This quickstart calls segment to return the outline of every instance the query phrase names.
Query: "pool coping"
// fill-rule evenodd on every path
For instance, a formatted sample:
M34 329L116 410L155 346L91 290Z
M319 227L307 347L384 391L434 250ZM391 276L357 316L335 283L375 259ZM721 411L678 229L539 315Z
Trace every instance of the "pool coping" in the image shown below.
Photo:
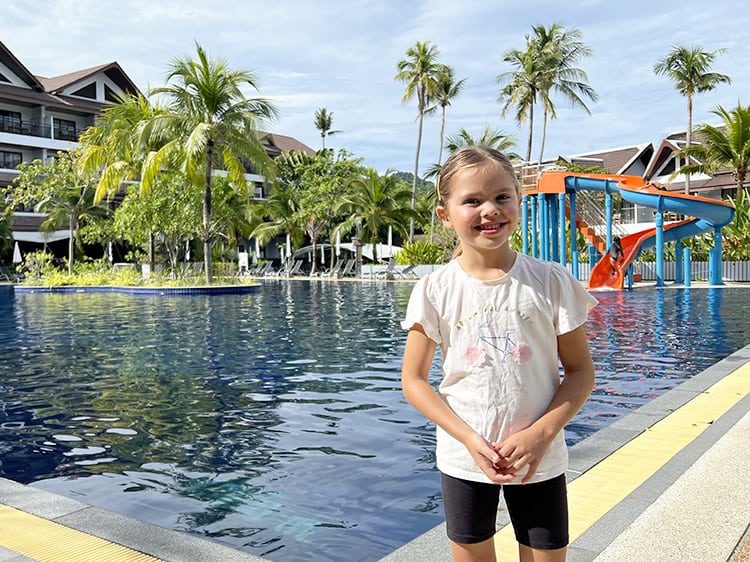
M138 296L200 295L250 294L259 291L262 286L261 282L256 284L233 285L192 286L184 287L156 286L117 286L113 285L81 286L57 286L51 287L23 285L14 285L15 292L32 294L39 293L71 294L94 293L117 293Z

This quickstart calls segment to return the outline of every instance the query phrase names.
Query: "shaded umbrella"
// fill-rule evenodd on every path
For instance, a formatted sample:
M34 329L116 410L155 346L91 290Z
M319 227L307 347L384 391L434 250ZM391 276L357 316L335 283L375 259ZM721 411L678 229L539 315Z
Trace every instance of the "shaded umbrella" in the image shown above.
M15 242L13 256L12 260L14 264L22 263L23 259L20 250L18 242Z

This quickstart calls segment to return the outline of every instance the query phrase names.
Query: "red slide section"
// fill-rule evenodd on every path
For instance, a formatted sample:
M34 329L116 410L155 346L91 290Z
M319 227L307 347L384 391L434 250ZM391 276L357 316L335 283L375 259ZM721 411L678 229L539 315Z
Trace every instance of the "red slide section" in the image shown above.
M591 269L588 285L589 289L623 289L627 270L629 266L637 255L643 242L656 235L656 228L653 227L621 237L621 244L623 251L623 256L614 264L607 253ZM665 231L691 222L687 220L663 225Z

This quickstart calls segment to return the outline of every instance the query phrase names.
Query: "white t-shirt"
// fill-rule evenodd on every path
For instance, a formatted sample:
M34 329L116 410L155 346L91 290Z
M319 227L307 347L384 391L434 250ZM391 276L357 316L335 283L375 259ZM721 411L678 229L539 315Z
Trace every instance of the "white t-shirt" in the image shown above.
M561 381L556 337L574 330L585 323L589 311L597 302L567 270L557 263L544 261L517 253L514 265L502 278L485 282L471 277L454 260L418 281L412 292L402 328L409 329L418 323L441 350L443 361L439 393L456 414L491 443L499 441L531 424L545 412L557 391ZM472 481L490 482L461 443L439 427L437 431L437 466L440 471L450 476ZM531 482L540 482L560 475L567 469L568 456L562 430L554 439ZM523 469L512 483L518 483L525 474Z

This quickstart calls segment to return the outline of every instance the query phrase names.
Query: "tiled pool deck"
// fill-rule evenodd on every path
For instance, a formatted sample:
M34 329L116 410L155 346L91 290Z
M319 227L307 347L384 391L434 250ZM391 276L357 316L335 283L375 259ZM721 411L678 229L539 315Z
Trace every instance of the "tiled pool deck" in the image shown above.
M663 562L719 562L749 560L747 535L750 518L750 346L746 347L573 447L568 475L571 518L571 544L568 556L569 562ZM169 530L28 486L0 479L0 561L84 562L121 561L213 562L260 561L257 557L196 536ZM449 549L442 524L382 559L386 562L441 562L450 560ZM496 542L499 560L515 560L515 544L502 512Z

